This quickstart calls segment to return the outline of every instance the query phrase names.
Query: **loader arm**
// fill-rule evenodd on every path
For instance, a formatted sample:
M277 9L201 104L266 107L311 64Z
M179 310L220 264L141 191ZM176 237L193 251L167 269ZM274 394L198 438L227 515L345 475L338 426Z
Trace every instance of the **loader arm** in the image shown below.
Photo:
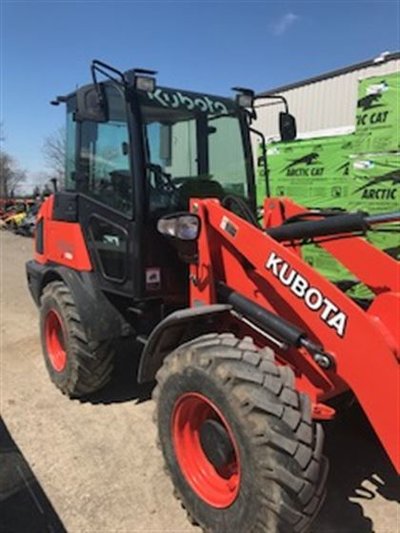
M376 294L387 292L398 292L400 283L399 278L399 266L396 260L373 246L364 239L348 235L341 239L338 234L332 238L317 237L313 241L333 256ZM264 206L264 225L267 230L280 225L293 216L306 213L305 209L289 198L282 199L266 199Z
M393 319L387 309L388 303L398 313L400 301L399 287L400 269L396 261L386 261L383 254L359 238L351 236L348 241L349 253L343 254L342 245L338 246L338 254L350 256L353 245L363 255L355 262L348 258L347 265L368 277L368 266L375 257L381 258L382 280L390 280L383 286L381 281L378 295L367 313L335 286L302 260L296 250L277 241L264 232L224 208L216 200L192 200L192 210L197 212L202 222L202 230L199 239L199 255L197 264L191 266L191 305L213 304L218 302L216 287L219 281L244 297L300 328L334 360L334 366L328 370L318 369L327 378L316 383L311 355L302 348L297 349L296 368L299 386L307 390L314 402L321 402L343 391L344 384L355 394L395 467L400 473L400 454L399 450L400 424L399 386L400 380L398 320ZM293 364L293 358L288 356L287 362Z

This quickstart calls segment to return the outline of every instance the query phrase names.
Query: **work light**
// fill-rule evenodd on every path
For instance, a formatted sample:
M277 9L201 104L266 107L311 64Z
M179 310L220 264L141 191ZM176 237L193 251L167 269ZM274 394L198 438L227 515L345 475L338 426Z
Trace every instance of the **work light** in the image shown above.
M156 81L155 77L156 71L149 70L145 69L133 69L133 73L134 79L133 78L135 88L142 91L149 92L154 92L156 85Z
M251 108L253 107L254 99L254 91L250 89L241 87L234 87L231 89L237 93L236 97L236 101L239 106L245 108Z
M135 79L135 85L136 89L143 91L150 92L154 92L155 88L155 80L153 77L145 76L136 76Z
M198 216L194 214L188 214L184 213L180 214L174 214L165 216L159 219L157 224L157 228L160 233L166 236L176 238L181 240L190 241L196 240L198 238L200 227L200 220Z

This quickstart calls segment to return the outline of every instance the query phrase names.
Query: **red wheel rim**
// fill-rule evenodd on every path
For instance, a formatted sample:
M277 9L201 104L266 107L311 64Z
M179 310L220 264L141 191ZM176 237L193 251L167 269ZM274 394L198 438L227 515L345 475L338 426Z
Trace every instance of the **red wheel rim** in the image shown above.
M47 353L53 367L56 371L61 372L65 368L67 359L64 341L64 333L60 316L55 310L50 310L47 314L45 322L45 337Z
M231 505L237 498L240 486L240 469L238 448L231 429L222 413L208 398L198 393L186 393L179 398L174 408L172 419L172 432L175 451L180 468L187 482L198 496L210 505L217 508L225 508ZM206 420L213 420L219 422L227 433L234 452L228 463L218 469L210 462L203 449L200 439L200 429Z

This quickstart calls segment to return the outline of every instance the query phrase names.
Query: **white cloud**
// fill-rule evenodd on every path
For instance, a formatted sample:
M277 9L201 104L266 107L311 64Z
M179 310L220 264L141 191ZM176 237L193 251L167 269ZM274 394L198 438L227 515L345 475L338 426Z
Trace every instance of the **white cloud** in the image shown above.
M289 12L284 15L272 25L272 31L275 35L279 36L284 34L299 18L299 16L291 12Z

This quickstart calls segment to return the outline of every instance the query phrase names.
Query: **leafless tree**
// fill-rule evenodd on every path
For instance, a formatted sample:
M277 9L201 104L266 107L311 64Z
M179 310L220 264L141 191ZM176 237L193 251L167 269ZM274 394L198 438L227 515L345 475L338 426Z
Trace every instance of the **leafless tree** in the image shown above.
M66 132L64 127L60 127L52 134L45 138L42 149L45 160L47 165L50 170L51 178L57 179L58 184L61 188L64 184L65 176L66 142Z
M3 123L0 121L0 198L7 198L15 196L19 191L20 186L26 179L26 172L20 169L15 159L5 151L3 145L4 145L5 137Z
M19 168L14 158L3 150L0 150L0 198L7 198L15 196L18 192L21 185L26 179L26 173Z

